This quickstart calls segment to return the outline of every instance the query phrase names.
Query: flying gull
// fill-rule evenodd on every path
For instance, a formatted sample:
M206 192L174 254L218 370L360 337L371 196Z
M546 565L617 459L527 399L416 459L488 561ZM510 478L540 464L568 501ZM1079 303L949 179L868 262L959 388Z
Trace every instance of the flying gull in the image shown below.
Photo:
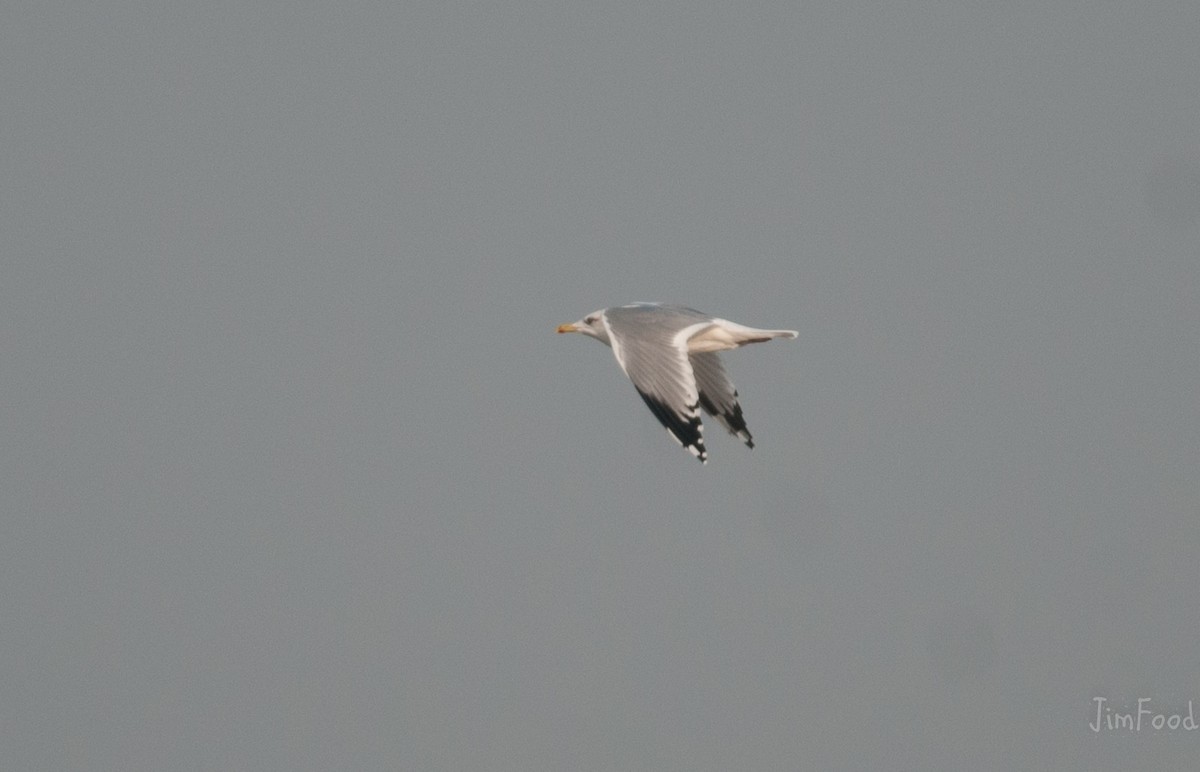
M790 330L770 330L747 327L682 306L657 303L636 303L593 312L577 322L559 325L558 333L580 332L610 346L618 363L652 412L677 442L706 464L707 458L699 413L700 407L753 449L753 442L743 417L737 393L716 352L776 338L797 338L798 332Z

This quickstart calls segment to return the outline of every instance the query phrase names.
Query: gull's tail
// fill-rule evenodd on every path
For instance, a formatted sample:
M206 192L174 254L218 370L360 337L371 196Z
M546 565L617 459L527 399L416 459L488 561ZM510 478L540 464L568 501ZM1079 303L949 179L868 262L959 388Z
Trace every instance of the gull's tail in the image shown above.
M793 339L798 336L798 332L793 330L774 330L749 327L718 318L713 318L711 326L699 331L688 340L688 351L694 353L717 351L736 348L752 343L764 342L775 338Z

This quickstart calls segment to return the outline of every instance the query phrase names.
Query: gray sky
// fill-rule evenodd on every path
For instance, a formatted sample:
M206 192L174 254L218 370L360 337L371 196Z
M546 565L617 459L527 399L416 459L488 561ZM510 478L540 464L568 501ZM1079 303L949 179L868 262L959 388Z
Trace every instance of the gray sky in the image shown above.
M0 755L7 770L270 770L1185 769L1200 755L1200 731L1091 731L1096 698L1173 713L1200 699L1200 399L1200 4L1180 2L940 3L142 3L10 4L0 27L0 413L3 517L0 521ZM597 308L638 300L678 301L748 325L801 329L798 341L753 347L727 355L757 446L752 453L712 425L705 468L669 441L603 346L553 330Z

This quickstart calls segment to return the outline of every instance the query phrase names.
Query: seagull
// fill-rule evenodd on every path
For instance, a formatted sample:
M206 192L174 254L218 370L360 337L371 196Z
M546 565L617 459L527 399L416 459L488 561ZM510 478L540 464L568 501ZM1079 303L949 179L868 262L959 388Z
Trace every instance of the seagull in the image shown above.
M659 303L634 303L595 311L577 322L559 325L557 333L578 332L598 340L611 347L617 361L651 411L675 441L705 464L707 459L699 413L701 407L749 447L754 447L738 401L738 394L716 352L776 338L795 339L798 331L751 328L683 306Z

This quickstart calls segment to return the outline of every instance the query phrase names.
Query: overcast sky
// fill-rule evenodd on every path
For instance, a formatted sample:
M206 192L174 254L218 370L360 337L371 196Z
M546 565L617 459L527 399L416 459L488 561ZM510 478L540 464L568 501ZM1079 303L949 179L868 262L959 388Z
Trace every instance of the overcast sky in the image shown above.
M1171 715L1200 702L1200 5L1193 2L831 2L101 3L9 3L0 28L0 766L14 770L836 770L1187 769L1200 755L1200 730L1091 730L1098 706ZM751 452L710 421L706 467L671 442L602 345L553 330L598 308L641 300L680 302L752 326L800 329L800 337L725 354L757 445Z

